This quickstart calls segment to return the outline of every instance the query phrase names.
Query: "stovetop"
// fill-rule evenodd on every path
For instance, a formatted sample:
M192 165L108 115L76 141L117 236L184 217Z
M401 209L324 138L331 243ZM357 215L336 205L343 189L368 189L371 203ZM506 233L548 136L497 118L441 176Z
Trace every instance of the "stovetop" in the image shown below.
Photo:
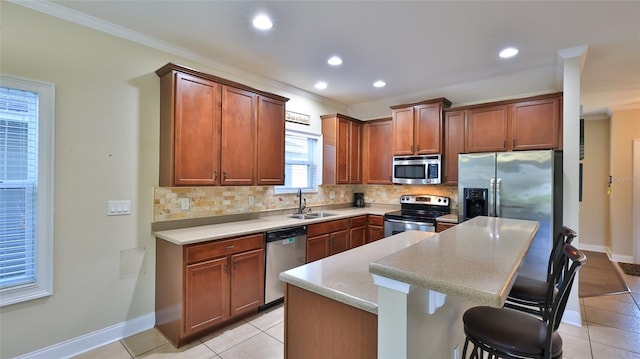
M450 209L449 198L447 197L428 195L404 195L400 197L401 211L390 212L385 214L385 218L409 221L415 222L434 223L436 217L442 216L450 213Z

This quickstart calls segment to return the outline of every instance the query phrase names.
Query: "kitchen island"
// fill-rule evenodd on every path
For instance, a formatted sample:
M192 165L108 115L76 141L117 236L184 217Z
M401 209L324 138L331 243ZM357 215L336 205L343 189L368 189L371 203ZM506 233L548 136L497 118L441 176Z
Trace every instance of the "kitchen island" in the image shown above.
M461 317L466 309L478 305L502 306L538 227L538 222L498 218L478 217L440 233L408 231L281 273L280 278L286 283L285 306L285 358L343 357L348 358L415 358L419 357L450 358L461 349L464 339Z

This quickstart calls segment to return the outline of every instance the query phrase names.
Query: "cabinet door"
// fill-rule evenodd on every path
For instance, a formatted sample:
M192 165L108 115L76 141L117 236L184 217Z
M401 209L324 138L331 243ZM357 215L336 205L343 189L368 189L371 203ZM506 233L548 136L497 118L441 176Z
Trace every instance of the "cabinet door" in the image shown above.
M444 184L457 184L458 180L458 154L465 152L464 146L465 138L465 111L457 111L455 112L449 112L445 114L444 145L445 149L443 155L444 169Z
M391 148L392 126L391 120L379 121L369 123L365 123L363 129L363 182L369 184L392 184L392 174L391 170L392 156Z
M468 110L467 114L466 133L466 148L468 152L480 152L503 151L507 150L507 106L492 106L490 107L485 107Z
M212 326L226 319L229 315L229 288L228 257L224 257L186 266L185 277L184 334L188 335Z
M331 255L345 251L349 249L349 229L341 231L334 232L330 234L330 253Z
M442 143L441 139L442 133L442 129L441 104L427 104L425 105L419 105L414 107L415 125L415 142L416 148L414 149L416 154L440 154L442 149Z
M384 227L382 226L369 225L368 228L368 237L367 241L370 242L376 241L380 239L384 238Z
M175 106L174 181L174 185L214 185L219 183L218 178L220 162L221 96L221 86L214 82L181 73L176 73Z
M553 98L551 99L529 101L513 104L511 107L511 126L512 150L518 150L549 149L555 149L559 147L560 116L560 98Z
M438 233L455 226L457 224L438 222L436 222L436 232L438 232Z
M336 182L340 184L346 184L350 183L349 163L350 159L350 128L351 122L347 120L339 119L337 126L337 133L336 154L337 158L336 165L336 175L337 177Z
M285 132L285 104L283 102L260 96L258 104L257 148L257 185L284 185L284 154Z
M231 290L230 307L232 316L240 314L259 307L264 301L264 249L258 249L231 256Z
M358 123L350 122L349 127L349 183L353 184L357 184L362 182L361 174L362 172L361 168L362 168L361 152L362 146L362 126Z
M362 227L351 228L350 230L350 234L349 249L357 247L366 243L366 226L362 226Z
M414 110L412 106L408 108L394 109L392 112L392 129L393 133L392 137L393 145L393 155L412 155L414 151Z
M330 255L330 234L326 234L315 237L307 238L306 259L306 263L312 262L316 260L324 258Z
M223 86L222 97L222 138L221 157L222 185L255 185L256 139L256 122L257 94L227 86Z

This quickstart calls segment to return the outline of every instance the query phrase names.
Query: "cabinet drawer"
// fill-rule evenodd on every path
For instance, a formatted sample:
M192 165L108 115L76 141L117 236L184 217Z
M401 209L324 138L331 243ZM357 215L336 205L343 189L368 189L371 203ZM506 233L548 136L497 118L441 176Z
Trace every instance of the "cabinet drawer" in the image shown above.
M246 251L263 247L264 243L264 233L224 240L220 240L203 243L190 245L186 249L186 262L190 264L191 263L197 262L213 258Z
M307 231L307 237L313 237L325 234L342 230L345 230L349 228L349 219L344 219L340 220L337 220L315 224L309 224Z
M362 216L361 216L350 218L350 227L352 228L366 226L367 222L366 216L364 215Z
M375 215L369 215L368 218L368 224L371 225L378 226L382 226L384 225L384 221L383 216Z

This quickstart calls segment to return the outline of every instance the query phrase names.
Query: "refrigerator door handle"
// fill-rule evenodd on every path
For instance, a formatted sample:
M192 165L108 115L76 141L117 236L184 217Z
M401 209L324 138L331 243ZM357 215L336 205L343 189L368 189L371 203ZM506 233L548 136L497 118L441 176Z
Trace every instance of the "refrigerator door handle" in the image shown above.
M495 198L494 194L495 182L495 178L491 178L489 187L488 200L488 216L491 217L495 217L495 213L494 208L495 210L494 202L494 198Z
M499 177L496 181L495 187L496 195L496 217L501 217L500 188L501 183L501 179Z

